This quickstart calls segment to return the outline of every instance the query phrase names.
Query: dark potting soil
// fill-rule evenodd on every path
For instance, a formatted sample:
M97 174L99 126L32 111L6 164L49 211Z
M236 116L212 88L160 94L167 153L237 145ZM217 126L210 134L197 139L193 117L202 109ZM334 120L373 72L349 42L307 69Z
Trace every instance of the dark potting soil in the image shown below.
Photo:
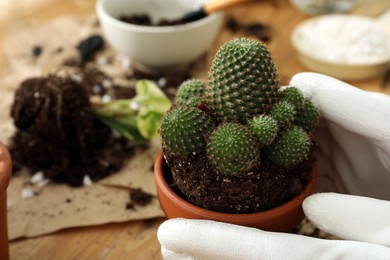
M258 168L253 171L242 178L233 177L228 177L214 168L208 160L206 154L200 153L195 155L191 154L177 156L164 150L164 154L169 166L165 165L164 172L169 185L184 199L200 207L215 211L229 213L251 213L258 212L276 207L286 202L302 191L310 177L310 170L313 159L308 160L288 169L274 166L265 162Z
M92 95L102 96L109 94L113 99L124 98L131 98L135 96L134 86L126 87L115 85L110 77L95 67L86 66L80 70L78 80L52 75L46 78L33 78L23 81L15 93L15 98L11 113L17 130L13 136L10 149L13 159L14 173L17 174L18 170L24 167L29 168L32 173L42 171L45 177L50 179L54 182L65 183L71 186L82 186L84 176L88 175L92 180L96 181L113 174L121 169L125 161L131 158L134 152L134 144L122 138L114 137L110 129L95 118L90 111L91 107L89 99ZM177 87L185 80L191 78L190 72L185 72L170 74L150 74L135 70L126 76L129 81L135 82L140 79L148 79L154 81L173 102ZM148 145L136 144L139 149Z
M259 22L254 22L245 24L233 17L228 17L225 25L227 29L228 29L233 33L241 33L248 36L253 36L262 41L266 43L271 41L271 28L269 25Z
M96 53L101 50L104 46L104 42L103 38L99 35L91 35L85 39L81 40L77 46L80 56L82 62L85 62L91 59L94 55Z
M179 25L194 21L196 20L196 18L192 19L185 19L187 20L181 19L172 19L174 20L162 19L157 22L158 23L153 23L149 15L145 14L136 14L134 15L122 15L117 18L121 21L132 24L146 26L166 26Z
M98 180L116 172L121 168L124 161L132 156L134 147L124 139L113 137L110 129L95 118L90 110L89 94L83 85L71 79L52 75L45 78L31 78L21 83L15 94L15 99L10 112L17 130L12 139L10 150L15 168L28 167L33 172L42 171L45 177L55 182L65 183L71 186L83 186L83 179L86 174L93 180Z
M126 209L132 210L135 209L136 206L140 206L142 207L147 205L152 201L153 197L154 196L146 192L141 189L132 189L130 193L130 200L132 201L126 204Z
M10 149L13 159L14 174L17 174L18 170L24 167L30 168L32 174L41 170L45 177L54 182L65 183L71 186L81 186L85 175L96 181L119 171L125 161L131 158L134 152L134 144L122 138L113 136L111 130L92 115L91 111L90 97L108 95L113 99L126 99L134 97L135 93L134 87L137 80L146 79L154 81L173 102L177 88L183 81L192 77L188 71L184 71L170 74L165 73L155 74L146 73L135 69L129 71L125 78L130 82L128 86L116 85L113 79L97 68L94 59L95 54L102 50L104 46L103 38L98 35L92 35L81 40L76 47L79 52L79 58L72 60L67 60L63 65L76 67L78 72L70 77L60 77L53 75L47 77L27 79L20 85L15 94L15 98L11 113L17 130L12 138ZM42 46L36 45L32 50L32 55L37 58L43 51ZM137 148L145 148L148 144L137 144Z

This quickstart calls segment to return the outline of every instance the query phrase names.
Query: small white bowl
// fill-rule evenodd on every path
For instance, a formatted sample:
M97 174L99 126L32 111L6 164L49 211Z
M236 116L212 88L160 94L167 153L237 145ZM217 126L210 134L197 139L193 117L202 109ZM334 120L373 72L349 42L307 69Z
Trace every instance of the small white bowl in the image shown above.
M390 36L382 28L379 24L377 25L375 19L367 17L348 15L322 15L304 21L296 26L291 35L291 41L298 54L299 59L303 65L312 70L318 72L344 80L358 80L371 78L379 76L385 73L387 68L390 64ZM372 59L367 54L359 60L353 54L359 55L357 46L352 46L359 40L364 40L371 36L372 30L366 34L359 35L359 30L364 30L358 27L354 28L341 28L347 26L348 23L359 23L361 20L363 26L370 26L379 32L382 38L381 32L385 38L384 47L383 55L373 54ZM354 33L350 42L344 40L345 46L339 45L331 46L335 42L339 41L344 42L340 38L345 36L345 33ZM339 52L339 56L325 55L327 46L324 42L333 40L328 45L333 47L335 53ZM346 23L339 26L334 25L335 18ZM363 52L369 44L363 44L359 47ZM326 25L327 34L323 29L316 25L321 22L324 29ZM377 39L373 39L371 43L371 47L378 43ZM315 44L319 44L316 48L312 48ZM309 41L307 37L312 37ZM344 58L342 53L345 53Z
M179 18L186 13L201 5L205 0L121 0L98 0L96 4L96 9L100 24L105 37L111 46L118 52L127 55L131 60L134 65L140 68L154 71L174 69L187 65L195 60L208 51L218 34L223 20L223 14L220 12L215 13L196 21L180 25L166 26L144 26L127 23L119 20L118 17L122 16L147 14L155 22L164 19L174 20Z

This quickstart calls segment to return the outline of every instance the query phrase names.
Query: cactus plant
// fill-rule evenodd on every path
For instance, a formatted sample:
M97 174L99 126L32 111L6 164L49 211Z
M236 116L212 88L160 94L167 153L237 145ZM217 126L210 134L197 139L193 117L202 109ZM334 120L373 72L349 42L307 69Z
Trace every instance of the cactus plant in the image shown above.
M276 120L270 116L265 115L261 115L261 116L254 117L249 123L248 125L256 137L258 142L260 146L264 146L268 145L274 140L277 135L279 129L278 124Z
M239 38L230 41L221 47L217 53L210 69L208 83L206 89L206 104L215 114L220 120L233 121L244 123L256 115L262 114L278 100L279 79L273 59L267 47L262 43L258 41L244 38Z
M204 96L206 85L206 83L200 80L196 79L191 79L183 82L179 87L177 93L177 97L176 97L178 105L197 106L199 102L204 102Z
M162 144L174 154L181 154L201 152L201 151L205 150L206 146L205 136L214 129L214 125L211 119L205 113L198 109L190 107L177 107L169 111L163 119L159 130L162 138Z
M274 62L269 51L265 45L255 40L240 38L228 42L221 47L212 63L206 85L200 81L192 80L185 82L180 86L177 97L178 106L169 111L162 121L160 131L165 158L172 170L172 177L179 190L194 204L225 212L254 212L264 209L268 209L297 194L297 187L303 187L310 171L312 143L309 133L314 128L318 115L318 110L311 101L304 97L299 89L291 86L281 90Z
M229 176L232 175L238 175L245 174L260 163L260 151L257 143L255 139L245 127L234 123L228 123L220 126L213 132L207 146L207 154L210 160L215 166L219 170Z

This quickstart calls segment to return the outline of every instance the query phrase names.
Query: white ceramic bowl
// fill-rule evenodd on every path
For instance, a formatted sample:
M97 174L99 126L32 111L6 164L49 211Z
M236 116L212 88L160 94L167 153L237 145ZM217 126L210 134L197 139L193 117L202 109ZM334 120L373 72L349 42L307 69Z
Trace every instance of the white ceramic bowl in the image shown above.
M354 61L354 54L359 57L358 47L363 51L371 44L371 47L380 43L375 39L369 42L368 37L371 37L372 30L366 34L359 36L359 30L364 30L361 28L341 28L345 25L339 26L333 26L334 19L341 19L347 23L351 22L356 23L356 19L361 20L365 25L375 29L382 30L384 35L387 33L378 25L377 27L375 19L366 17L358 17L350 15L324 15L308 19L302 22L295 27L291 35L291 41L298 54L299 59L303 65L312 70L318 72L344 80L358 80L372 78L384 74L390 63L390 35L383 36L387 39L383 42L387 52L383 51L383 55L372 54L372 60L366 53L364 59ZM350 43L345 42L345 46L335 45L333 49L335 52L340 52L339 56L324 55L327 45L322 44L318 44L322 41L329 41L329 38L336 42L340 38L345 36L345 33L354 33L353 37L359 37L359 39L352 38ZM318 27L315 23L321 23L327 27L328 33L323 33L323 30ZM358 40L368 40L359 46L354 46ZM319 45L314 49L311 43ZM373 49L379 50L375 46ZM378 35L373 35L378 38ZM333 42L328 45L333 45ZM345 52L345 57L342 56ZM348 58L348 51L350 54Z
M334 13L347 13L357 4L357 0L290 0L293 6L302 12L309 15L327 14Z
M162 19L179 19L183 15L201 5L206 0L98 0L96 4L96 9L99 21L105 37L111 46L120 53L127 55L136 66L150 70L163 70L181 67L190 63L208 51L211 45L217 36L223 19L223 14L220 12L212 14L196 21L180 25L166 26L144 26L126 23L117 19L122 15L136 15L145 14L149 15L152 20L156 22Z

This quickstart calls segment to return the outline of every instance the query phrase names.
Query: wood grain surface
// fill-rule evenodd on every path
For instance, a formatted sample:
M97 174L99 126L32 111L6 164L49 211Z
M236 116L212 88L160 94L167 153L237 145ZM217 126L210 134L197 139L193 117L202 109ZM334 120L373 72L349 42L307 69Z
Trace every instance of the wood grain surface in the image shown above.
M70 229L35 238L17 240L10 243L10 254L12 260L77 259L161 259L160 250L156 235L157 228L165 219L155 219L146 221L138 221L81 228ZM226 11L226 17L233 16L243 23L263 22L272 27L272 39L269 46L275 58L281 77L282 82L287 83L293 74L308 70L300 64L290 42L290 34L294 26L301 21L309 17L299 12L291 6L290 2L286 0L270 1L261 0L252 2L243 6L237 6ZM6 34L15 22L23 20L45 21L61 15L72 15L82 17L90 16L95 14L95 1L89 0L74 0L70 1L56 0L36 0L32 1L26 0L17 1L7 0L0 0L0 49ZM366 90L390 93L390 85L386 88L380 87L384 78L379 77L374 79L361 81L350 81L349 83ZM218 38L210 51L215 53L219 46L226 41L241 35L231 32L223 27ZM8 67L2 51L0 57L0 72L6 72ZM379 1L365 1L373 4ZM365 10L370 10L369 5Z

